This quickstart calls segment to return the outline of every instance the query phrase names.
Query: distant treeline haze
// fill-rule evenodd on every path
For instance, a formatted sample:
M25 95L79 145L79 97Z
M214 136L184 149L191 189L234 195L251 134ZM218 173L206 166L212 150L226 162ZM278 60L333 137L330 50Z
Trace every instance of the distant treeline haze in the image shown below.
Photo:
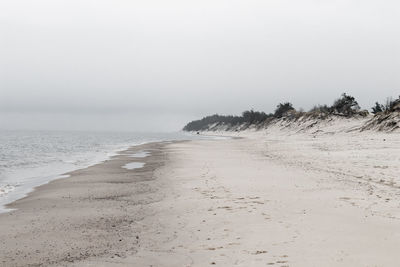
M273 114L251 110L244 111L241 116L225 115L219 115L217 114L205 117L199 120L192 121L185 126L182 130L189 131L197 131L206 130L210 125L217 124L224 124L232 126L246 123L247 124L259 124L276 119L279 119L284 117L290 119L297 119L305 116L313 118L325 119L330 116L341 116L345 117L362 116L366 117L369 113L368 110L362 110L354 97L344 93L330 106L326 105L319 105L315 106L310 110L306 112L301 110L297 110L293 107L292 103L288 102L278 104ZM400 111L400 97L397 99L388 98L385 104L376 103L372 110L373 114L389 113L397 111Z

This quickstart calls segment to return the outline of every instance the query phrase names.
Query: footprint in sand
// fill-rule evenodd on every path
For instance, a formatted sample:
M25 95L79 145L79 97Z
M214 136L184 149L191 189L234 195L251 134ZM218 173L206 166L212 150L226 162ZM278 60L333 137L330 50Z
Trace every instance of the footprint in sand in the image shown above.
M268 251L262 250L257 250L257 251L250 254L257 255L264 254L268 253Z

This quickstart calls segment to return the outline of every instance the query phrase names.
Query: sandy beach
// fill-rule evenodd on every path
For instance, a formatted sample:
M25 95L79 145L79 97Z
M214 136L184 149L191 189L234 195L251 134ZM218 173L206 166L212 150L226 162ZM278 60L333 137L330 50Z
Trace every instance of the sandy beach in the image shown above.
M400 215L399 202L400 168L399 164L400 138L399 134L347 133L313 135L254 132L238 134L245 138L236 139L202 140L168 143L157 143L136 147L102 164L71 173L69 178L57 180L40 187L27 197L9 205L17 210L1 215L0 258L4 266L240 266L397 266L400 259L397 249L400 245L399 223ZM120 167L132 161L145 162L144 168L129 170ZM145 150L152 153L149 157L133 159L129 154Z
M158 192L160 188L154 172L165 163L166 155L163 150L166 143L154 143L135 147L122 153L103 163L84 169L69 173L69 178L56 180L38 188L26 197L8 205L9 209L16 209L11 212L0 214L0 266L67 266L88 258L100 258L111 259L117 257L124 257L129 253L134 253L139 247L142 224L140 222L145 217L149 216L147 207L149 203L160 201L163 195ZM144 168L130 170L122 167L133 162L145 162ZM148 151L152 155L144 158L142 151ZM140 153L140 157L131 157L136 153Z
M400 267L400 1L366 1L352 0L330 1L232 1L224 0L202 1L103 1L1 0L0 8L0 267L205 267L209 266L274 267Z

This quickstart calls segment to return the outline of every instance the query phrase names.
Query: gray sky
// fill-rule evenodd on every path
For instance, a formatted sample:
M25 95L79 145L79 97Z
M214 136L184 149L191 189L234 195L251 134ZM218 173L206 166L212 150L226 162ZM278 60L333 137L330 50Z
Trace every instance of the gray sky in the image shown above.
M124 130L178 130L189 120L215 113L237 114L249 108L271 112L279 101L291 101L295 107L308 109L315 104L330 104L344 91L356 96L363 108L369 108L376 100L383 101L389 96L397 97L400 93L400 1L310 0L225 0L178 1L130 0L1 0L0 5L0 128Z

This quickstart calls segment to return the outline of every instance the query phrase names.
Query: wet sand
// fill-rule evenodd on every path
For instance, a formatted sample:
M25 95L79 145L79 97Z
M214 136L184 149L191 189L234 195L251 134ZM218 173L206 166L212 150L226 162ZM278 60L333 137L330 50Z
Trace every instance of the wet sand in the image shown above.
M0 266L62 266L93 257L115 258L124 257L128 254L137 251L140 242L141 220L149 215L149 211L146 207L151 203L159 201L163 196L159 193L160 185L155 181L156 170L165 164L166 156L164 148L168 143L154 143L134 147L128 150L106 162L84 169L68 173L69 178L55 180L38 188L26 197L10 204L6 207L16 210L0 215ZM134 161L146 163L143 168L130 170L121 167ZM149 157L133 158L129 156L143 150L151 152Z

